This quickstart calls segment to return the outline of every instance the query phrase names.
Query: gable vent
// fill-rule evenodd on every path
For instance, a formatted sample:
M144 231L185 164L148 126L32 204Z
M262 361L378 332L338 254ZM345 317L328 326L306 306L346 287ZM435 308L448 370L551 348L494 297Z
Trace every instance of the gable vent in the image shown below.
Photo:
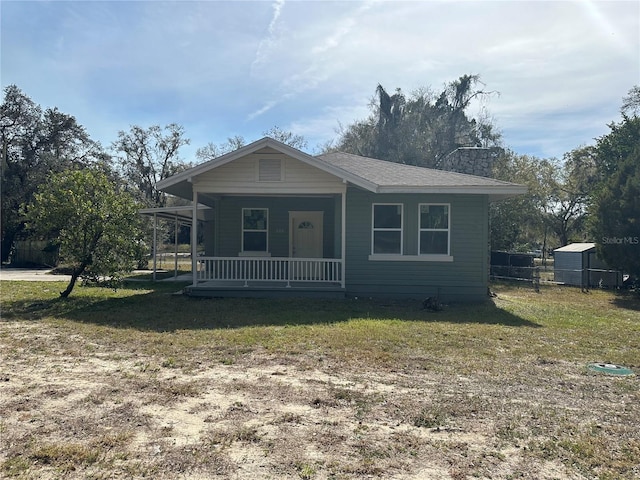
M282 165L280 159L260 159L258 167L258 182L275 182L282 181Z

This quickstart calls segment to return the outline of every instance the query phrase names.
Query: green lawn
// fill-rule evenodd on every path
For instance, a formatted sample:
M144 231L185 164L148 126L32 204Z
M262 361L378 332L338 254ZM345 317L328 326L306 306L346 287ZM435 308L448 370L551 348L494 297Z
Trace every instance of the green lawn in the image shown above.
M174 451L185 472L212 472L212 454L220 461L220 479L248 468L230 449L234 446L245 453L259 449L265 478L423 478L424 458L435 458L433 469L452 478L633 478L640 476L640 400L638 376L618 378L595 373L586 368L591 361L621 364L640 372L640 301L637 296L594 290L587 294L571 288L543 287L540 292L503 285L493 286L499 297L481 305L449 305L439 313L425 311L417 301L325 300L195 299L172 295L179 287L175 284L131 282L120 290L78 287L66 301L57 297L64 284L50 283L2 282L0 338L4 361L0 374L8 377L40 360L46 362L63 357L76 364L108 360L131 390L113 387L115 393L105 393L90 381L87 388L100 398L99 406L130 402L135 406L189 399L212 406L211 391L193 383L201 376L223 375L255 368L287 368L287 395L283 393L285 377L248 378L234 390L245 406L258 398L277 398L283 404L280 423L269 423L259 406L242 412L242 422L236 423L239 407L207 425L207 435L200 433L192 442L208 452L202 459L188 462ZM32 478L55 472L94 478L176 475L182 471L163 466L158 458L141 458L137 429L120 421L109 434L118 434L117 446L96 447L102 454L94 458L67 438L68 448L74 452L47 452L63 434L50 424L45 436L49 444L33 438L26 448L6 447L7 442L32 438L27 427L19 431L22 403L2 397L0 410L13 412L1 420L0 475ZM331 450L315 437L323 424L301 407L323 409L341 435ZM299 451L282 439L290 422L300 424L298 444L314 445L315 453ZM22 384L7 381L0 387L15 395L26 395L29 375L21 371ZM85 440L98 445L105 434L98 426ZM30 397L47 394L43 385L30 391ZM65 386L64 393L73 399L76 392ZM391 424L394 435L382 434Z

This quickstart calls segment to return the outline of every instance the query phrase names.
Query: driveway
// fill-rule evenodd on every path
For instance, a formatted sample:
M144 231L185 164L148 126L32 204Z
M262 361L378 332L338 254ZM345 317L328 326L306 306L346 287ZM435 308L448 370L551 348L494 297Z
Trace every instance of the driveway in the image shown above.
M12 268L0 268L0 280L5 281L69 281L71 277L70 275L55 275L51 274L52 269L34 269Z
M0 268L0 281L59 281L70 282L71 276L69 275L51 274L52 270L50 269L34 269L12 268ZM170 277L165 279L159 280L169 282L176 281L180 282L193 280L191 274L184 274L177 277L178 278ZM133 274L148 274L152 272L149 270L135 270Z

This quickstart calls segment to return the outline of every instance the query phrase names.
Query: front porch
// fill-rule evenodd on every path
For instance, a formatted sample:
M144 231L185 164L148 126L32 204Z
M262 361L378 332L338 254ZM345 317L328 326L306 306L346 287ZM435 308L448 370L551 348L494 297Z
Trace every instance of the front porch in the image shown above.
M274 257L199 257L196 262L196 268L193 285L185 288L185 293L192 296L243 297L289 297L293 296L306 297L344 298L343 263L342 259Z
M184 290L186 294L213 296L336 296L345 296L346 202L347 180L342 169L321 162L300 151L270 139L266 138L159 182L157 188L191 202L192 212L185 214L191 219L191 285ZM207 208L199 215L198 205L203 205Z

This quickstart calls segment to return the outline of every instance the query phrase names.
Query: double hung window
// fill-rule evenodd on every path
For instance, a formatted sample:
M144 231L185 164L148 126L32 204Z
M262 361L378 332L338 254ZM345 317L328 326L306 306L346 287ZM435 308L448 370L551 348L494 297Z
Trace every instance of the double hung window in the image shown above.
M419 255L449 255L450 247L450 206L447 204L419 204Z
M403 251L403 238L402 234L403 222L403 204L373 204L373 218L372 241L372 254L395 254L402 255Z
M268 252L268 209L264 208L242 208L242 252Z

